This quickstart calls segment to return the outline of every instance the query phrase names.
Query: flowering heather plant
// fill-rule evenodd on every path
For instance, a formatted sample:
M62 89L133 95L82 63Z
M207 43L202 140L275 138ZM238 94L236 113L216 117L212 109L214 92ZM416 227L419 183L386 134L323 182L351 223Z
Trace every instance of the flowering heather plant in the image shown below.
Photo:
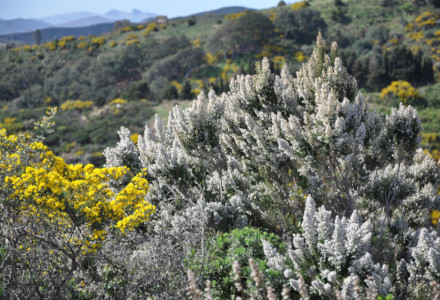
M146 197L170 218L186 215L196 202L208 228L225 231L232 228L253 225L275 232L293 233L292 249L287 256L279 254L264 243L270 268L285 272L287 283L302 296L347 299L363 295L393 295L397 298L414 297L431 292L430 281L436 280L438 253L436 244L437 234L429 219L432 212L440 208L440 200L436 189L440 182L440 165L420 149L420 121L415 109L402 104L388 115L380 115L368 109L368 103L358 91L356 80L348 74L337 54L337 45L333 42L328 55L325 41L319 36L311 57L293 77L285 66L279 77L272 74L267 58L256 65L256 75L236 76L230 83L230 92L217 97L212 91L208 96L201 94L192 107L184 110L177 107L169 114L167 127L156 117L154 130L147 129L138 143L140 163L149 170L151 191ZM420 249L420 239L430 241L426 249ZM315 202L322 207L316 211Z

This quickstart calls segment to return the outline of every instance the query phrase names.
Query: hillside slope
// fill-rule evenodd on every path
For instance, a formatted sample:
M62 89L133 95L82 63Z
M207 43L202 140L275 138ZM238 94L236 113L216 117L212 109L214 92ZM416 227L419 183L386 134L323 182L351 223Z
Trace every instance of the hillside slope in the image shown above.
M439 77L438 70L440 66L440 10L432 5L419 5L404 1L394 1L392 6L381 0L341 1L317 0L308 2L302 1L281 7L276 7L261 11L241 11L224 16L219 14L239 8L226 8L213 12L169 20L168 25L122 23L109 33L98 36L100 30L110 30L111 24L72 29L68 36L60 37L55 29L42 30L43 38L51 36L59 39L40 45L26 45L0 52L0 101L5 108L4 117L20 109L32 109L49 105L61 105L69 100L91 101L96 108L102 107L117 98L135 102L145 98L151 106L163 100L182 99L192 99L202 91L208 92L211 87L217 93L228 92L229 82L235 75L254 72L255 63L265 56L269 58L275 73L279 74L285 61L293 74L311 53L317 33L322 32L327 41L336 41L339 46L338 53L349 70L357 79L358 84L369 97L371 108L387 112L401 100L418 107L428 137L424 138L425 147L433 151L440 151L440 140L436 137L440 129L435 115L440 114L440 102L437 97L440 87L436 82ZM388 89L389 93L378 93L393 82L407 82L412 89L407 96L401 98L398 90Z

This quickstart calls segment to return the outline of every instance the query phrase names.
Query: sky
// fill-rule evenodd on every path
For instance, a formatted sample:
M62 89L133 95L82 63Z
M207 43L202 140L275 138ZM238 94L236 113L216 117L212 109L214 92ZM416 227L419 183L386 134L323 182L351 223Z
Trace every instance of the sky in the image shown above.
M102 14L112 9L115 9L128 12L135 8L145 12L149 12L170 17L184 16L196 13L215 9L228 6L243 6L256 9L262 9L272 7L278 5L278 0L178 0L81 0L0 0L0 19L7 20L17 18L39 18L56 15L57 14L81 11L85 11ZM292 3L295 1L284 1L287 3Z

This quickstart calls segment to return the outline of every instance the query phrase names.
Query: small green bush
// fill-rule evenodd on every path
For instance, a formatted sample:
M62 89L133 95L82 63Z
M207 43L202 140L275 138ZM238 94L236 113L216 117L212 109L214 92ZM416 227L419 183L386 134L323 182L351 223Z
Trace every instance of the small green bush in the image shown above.
M241 267L243 289L248 290L254 288L250 275L249 258L253 258L257 265L264 275L264 283L269 282L272 287L278 291L282 291L283 274L275 270L269 269L267 265L267 260L264 254L262 240L263 239L270 243L281 252L285 251L285 244L281 242L279 237L272 233L263 232L255 228L246 227L242 229L235 229L228 233L224 233L217 236L208 241L205 250L205 259L200 260L194 249L187 262L187 268L193 270L195 274L200 274L199 280L204 283L207 279L211 280L214 299L219 296L222 299L230 299L235 294L235 290L232 269L233 261L238 261Z

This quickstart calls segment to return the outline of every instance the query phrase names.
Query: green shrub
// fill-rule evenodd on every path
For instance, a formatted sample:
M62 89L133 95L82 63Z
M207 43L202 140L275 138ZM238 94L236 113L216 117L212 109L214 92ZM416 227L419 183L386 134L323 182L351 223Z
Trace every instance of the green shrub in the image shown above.
M318 11L307 8L296 10L287 10L283 9L278 16L275 21L275 25L278 30L282 33L285 38L295 40L295 42L303 44L308 44L312 43L315 39L319 31L323 33L326 31L327 27L326 23L321 17Z
M235 290L232 269L233 262L237 260L241 267L242 273L242 283L245 290L254 288L250 275L249 258L253 258L258 266L265 276L264 281L269 282L276 291L282 291L283 274L275 270L267 268L267 260L264 254L262 239L264 239L281 252L285 251L285 244L281 242L279 237L272 233L263 232L255 228L246 227L242 229L236 229L228 233L224 233L217 236L208 241L205 250L205 259L200 260L197 256L194 250L187 262L187 267L195 272L195 274L200 274L200 281L204 283L208 278L212 283L213 294L215 299L230 299L235 294Z
M188 19L187 22L188 26L192 26L196 24L196 20L195 17L192 17Z
M159 98L162 100L173 100L178 98L178 92L176 88L172 83L168 82L162 90Z
M147 82L142 80L140 81L136 81L130 82L130 83L125 91L122 95L122 98L125 99L132 101L138 101L142 99L148 99L150 96L150 91L149 86Z
M193 99L194 97L194 95L192 91L190 83L187 81L183 84L181 92L179 96L180 99L184 100Z

